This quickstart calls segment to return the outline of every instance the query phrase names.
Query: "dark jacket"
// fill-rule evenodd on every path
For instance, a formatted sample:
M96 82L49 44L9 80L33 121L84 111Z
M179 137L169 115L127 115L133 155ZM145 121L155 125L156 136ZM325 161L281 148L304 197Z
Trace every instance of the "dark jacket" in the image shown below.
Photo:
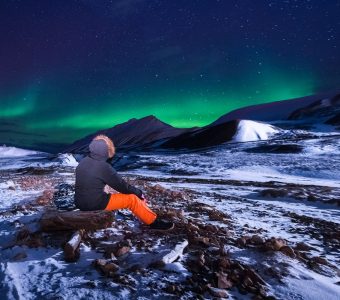
M76 169L75 192L74 198L76 207L82 210L103 210L108 205L110 194L104 193L104 187L106 184L121 193L128 194L134 194L141 198L142 194L142 191L130 185L125 181L122 178L107 161L108 159L108 147L104 140L96 140L90 143L90 154L80 161Z

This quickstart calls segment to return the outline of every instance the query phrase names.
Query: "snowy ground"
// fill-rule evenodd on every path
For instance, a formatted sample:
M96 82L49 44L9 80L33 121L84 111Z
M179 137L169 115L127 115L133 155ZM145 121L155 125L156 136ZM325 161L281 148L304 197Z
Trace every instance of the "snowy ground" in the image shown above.
M128 213L119 214L111 228L91 233L88 239L81 244L80 259L75 263L65 263L59 237L48 235L39 236L38 242L31 240L44 207L30 204L45 191L63 184L74 185L74 167L76 163L68 156L52 160L45 154L34 153L23 156L0 157L0 259L1 299L68 299L72 298L95 299L181 299L213 298L214 292L220 293L225 285L223 279L227 279L229 299L251 299L255 294L261 299L340 299L340 274L338 269L340 260L340 141L339 136L323 134L317 138L268 141L244 143L232 143L204 151L160 154L132 153L117 162L116 168L134 183L145 189L151 204L159 213L172 218L178 228L172 233L165 234L153 233L141 225ZM128 241L131 250L116 261L120 269L114 276L105 276L92 265L95 259L104 257L109 246ZM189 240L189 244L183 255L175 262L161 267L154 264L158 257L172 249L183 240ZM286 251L267 250L271 237L285 239ZM32 233L26 243L17 238L23 227ZM251 275L240 278L237 273L252 274L250 269L256 271L261 280ZM65 199L71 199L72 193L65 193Z

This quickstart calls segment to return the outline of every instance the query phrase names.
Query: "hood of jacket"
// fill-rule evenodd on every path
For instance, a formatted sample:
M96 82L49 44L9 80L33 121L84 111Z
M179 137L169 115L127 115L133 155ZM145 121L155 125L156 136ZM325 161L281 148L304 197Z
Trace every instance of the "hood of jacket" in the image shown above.
M109 150L107 145L105 141L100 139L96 140L94 140L89 144L90 156L92 158L99 160L107 160L109 157Z

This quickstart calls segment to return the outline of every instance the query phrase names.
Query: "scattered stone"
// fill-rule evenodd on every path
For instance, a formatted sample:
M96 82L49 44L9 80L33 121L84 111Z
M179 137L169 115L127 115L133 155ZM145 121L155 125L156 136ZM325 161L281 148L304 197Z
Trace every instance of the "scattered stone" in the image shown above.
M326 265L330 265L327 259L324 258L319 256L314 256L316 257L312 257L311 260L313 262L315 262L319 264Z
M265 282L259 274L253 269L249 267L245 270L245 274L254 282L260 285L261 285L265 286L266 284Z
M225 257L221 257L219 261L219 264L218 264L220 268L225 269L225 270L230 269L231 265L231 263L229 259Z
M313 250L314 248L303 242L300 242L296 244L295 249L299 251L306 251Z
M204 253L201 253L198 257L197 262L200 267L203 267L205 264L205 258Z
M288 190L284 189L265 189L260 192L260 195L264 197L269 197L273 198L282 197L286 197L288 194Z
M271 238L265 242L265 248L266 250L279 251L282 247L286 246L286 241L280 238L275 238L273 237Z
M111 263L107 263L104 267L105 273L106 271L109 275L110 272L116 272L119 268L119 266L112 262Z
M255 244L256 245L260 245L264 244L264 239L258 235L253 235L251 238L251 243Z
M97 288L98 286L97 282L92 280L90 280L86 282L86 285L91 288Z
M65 244L64 249L64 257L66 262L74 262L78 260L80 256L80 252L79 248L82 237L84 233L84 230L78 230L80 231L76 231L71 237L69 241Z
M247 243L247 239L245 237L241 237L236 240L236 244L240 247L245 247Z
M172 284L168 285L165 289L165 291L172 294L176 292L177 288L176 290L176 285Z
M223 289L212 287L210 285L209 290L210 294L215 297L218 297L224 299L228 298L229 296L227 291Z
M198 242L208 246L210 245L209 241L211 240L207 237L197 237L196 240Z
M214 209L215 210L211 210L208 214L210 220L213 221L224 221L226 219L226 215L223 213L219 211Z
M124 246L119 248L115 251L115 256L118 257L122 256L129 252L132 249L128 246Z
M12 259L14 261L18 261L23 259L27 257L27 254L24 252L19 252L21 253L17 253Z
M283 253L288 256L292 258L295 258L296 256L296 255L294 251L291 247L287 246L284 246L279 250Z
M188 228L190 231L197 232L199 231L199 228L195 225L191 223L188 223Z
M225 273L221 272L217 274L218 282L217 287L223 289L228 289L232 287L233 285L232 281L230 281Z
M209 225L205 225L204 229L209 232L216 233L219 231L218 227L213 225L207 224Z
M36 248L40 247L45 246L45 243L42 241L41 236L38 232L32 233L34 232L30 232L26 227L24 227L17 233L15 245L25 245L31 248Z
M101 271L104 275L112 277L113 276L115 272L119 270L119 266L109 260L101 259L96 259L93 263L94 266Z

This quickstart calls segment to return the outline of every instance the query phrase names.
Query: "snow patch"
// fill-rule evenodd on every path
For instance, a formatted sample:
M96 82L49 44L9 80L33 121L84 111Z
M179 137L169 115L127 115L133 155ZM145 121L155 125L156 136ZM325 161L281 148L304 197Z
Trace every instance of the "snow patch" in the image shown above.
M18 157L30 155L37 154L40 152L36 151L30 150L14 147L10 147L3 145L5 146L0 146L0 157Z
M0 189L15 189L15 184L12 180L8 180L4 182L0 182Z
M233 141L240 142L244 142L262 140L267 140L273 135L281 131L282 130L276 127L265 123L257 122L249 120L241 120L238 125L237 131L233 138Z
M61 162L61 165L66 166L72 167L76 167L78 164L78 163L72 154L68 153L64 154L60 154L59 153L58 158Z

